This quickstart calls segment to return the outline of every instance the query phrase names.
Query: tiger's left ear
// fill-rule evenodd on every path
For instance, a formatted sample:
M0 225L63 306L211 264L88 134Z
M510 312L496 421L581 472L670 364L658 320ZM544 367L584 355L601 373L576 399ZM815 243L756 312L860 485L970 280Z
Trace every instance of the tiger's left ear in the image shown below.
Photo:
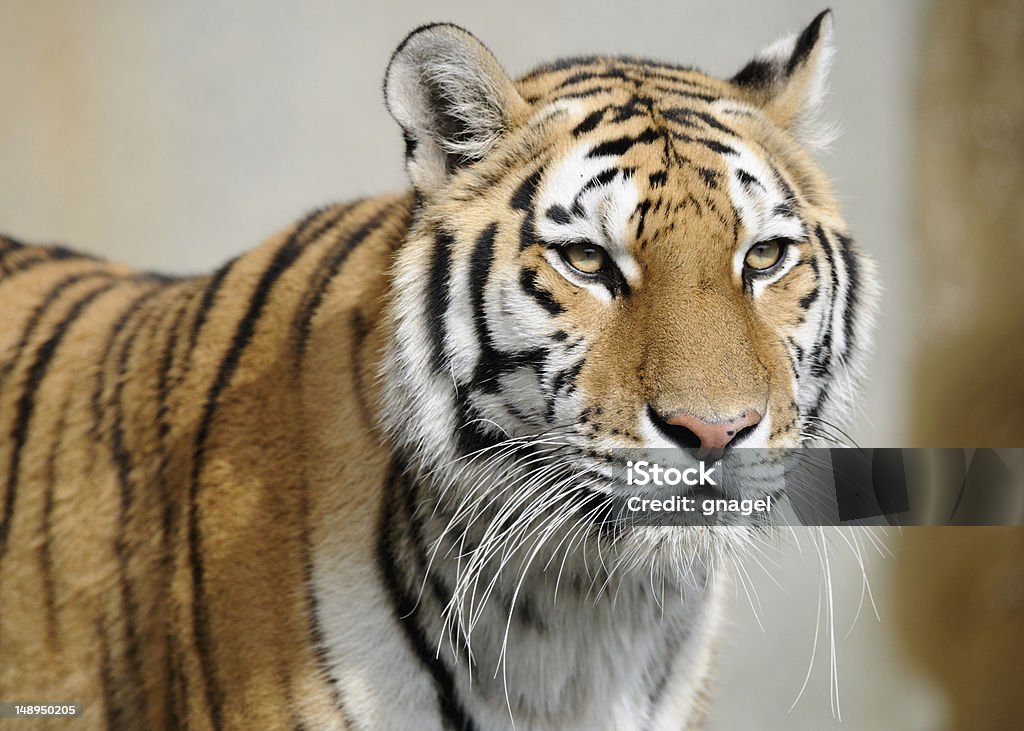
M394 52L386 73L384 91L387 107L405 135L407 167L414 186L422 193L428 193L444 185L459 168L482 159L500 137L526 116L527 105L508 76L488 49L468 31L451 24L434 24L415 29Z
M767 114L781 126L791 131L799 141L811 147L825 147L835 135L835 127L819 119L827 86L828 73L834 51L833 42L833 22L831 10L824 10L803 31L780 39L762 51L731 79L751 101L765 110Z

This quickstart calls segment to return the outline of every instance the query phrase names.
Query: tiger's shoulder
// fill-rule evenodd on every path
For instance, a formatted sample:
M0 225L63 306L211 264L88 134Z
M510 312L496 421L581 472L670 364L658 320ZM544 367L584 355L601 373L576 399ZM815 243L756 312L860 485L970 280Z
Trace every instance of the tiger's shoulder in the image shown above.
M318 526L307 519L302 487L305 434L322 432L367 452L375 447L371 416L364 405L375 385L371 336L384 303L391 261L409 226L411 195L393 195L317 209L261 245L204 276L176 277L147 273L59 247L32 246L0 238L0 601L0 697L88 698L86 725L100 727L118 713L129 727L175 727L175 714L201 712L225 703L224 715L252 718L231 704L255 687L267 696L259 726L286 725L287 693L297 692L277 676L286 667L298 682L318 672L302 588L307 534ZM332 390L345 395L330 412L313 413L321 405L302 396L307 378L333 377ZM207 671L211 637L245 672ZM259 569L259 581L243 572L234 545ZM223 622L240 607L251 607L243 623ZM381 480L371 469L358 485Z

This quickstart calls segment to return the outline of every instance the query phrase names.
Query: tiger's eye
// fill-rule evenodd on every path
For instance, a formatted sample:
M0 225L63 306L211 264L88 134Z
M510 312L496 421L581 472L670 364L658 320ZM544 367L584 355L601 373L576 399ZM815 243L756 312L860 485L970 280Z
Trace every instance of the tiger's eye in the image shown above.
M578 242L570 244L562 249L562 255L565 261L576 270L586 274L596 274L605 267L607 260L607 253L600 247L594 244L586 242Z
M750 248L745 257L744 262L747 268L757 271L763 271L769 269L777 264L782 258L786 248L784 241L777 239L756 244Z

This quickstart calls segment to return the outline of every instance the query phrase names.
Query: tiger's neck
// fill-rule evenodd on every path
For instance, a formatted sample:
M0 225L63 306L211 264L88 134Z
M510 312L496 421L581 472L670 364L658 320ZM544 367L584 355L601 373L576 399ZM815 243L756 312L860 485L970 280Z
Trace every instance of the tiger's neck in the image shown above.
M448 697L440 704L456 715L446 720L458 725L460 713L478 720L486 728L524 727L542 729L647 728L678 727L681 719L692 718L706 670L718 609L718 594L704 571L698 571L685 582L654 582L648 571L605 572L599 556L579 557L586 549L578 545L566 556L558 539L538 551L530 540L518 549L500 550L488 570L475 577L463 575L468 554L485 549L479 531L452 528L446 515L431 508L430 487L395 473L382 521L379 562L405 634L426 651L419 659L443 680Z

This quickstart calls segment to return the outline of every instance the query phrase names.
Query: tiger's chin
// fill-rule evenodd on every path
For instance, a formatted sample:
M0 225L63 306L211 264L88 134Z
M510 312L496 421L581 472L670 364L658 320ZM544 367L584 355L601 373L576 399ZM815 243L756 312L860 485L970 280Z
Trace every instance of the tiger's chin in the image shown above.
M752 551L757 542L765 540L765 529L752 525L731 525L727 526L635 526L626 530L620 538L618 551L633 558L624 562L624 569L649 575L658 584L678 584L690 589L703 590L712 585L715 574L723 565Z

